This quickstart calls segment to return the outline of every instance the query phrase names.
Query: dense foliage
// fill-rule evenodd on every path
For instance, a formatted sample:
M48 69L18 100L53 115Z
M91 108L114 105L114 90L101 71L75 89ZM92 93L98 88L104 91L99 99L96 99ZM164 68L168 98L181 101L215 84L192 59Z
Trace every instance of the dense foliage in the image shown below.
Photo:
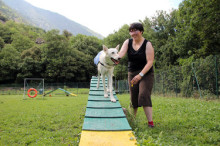
M0 64L1 68L0 73L0 82L4 83L17 81L18 82L22 82L24 78L45 78L47 82L60 82L83 81L88 81L92 75L96 74L96 68L91 60L101 49L101 40L95 37L81 35L73 36L65 30L63 34L59 34L59 30L53 30L46 32L41 29L16 23L8 20L5 24L0 23L0 47Z
M49 82L66 82L89 81L92 75L96 75L96 67L93 63L93 59L100 50L102 50L102 43L109 47L115 47L119 44L122 45L124 41L130 37L128 30L129 25L126 24L116 31L108 36L103 40L101 40L96 37L81 35L81 34L74 36L66 30L61 33L57 30L53 30L46 32L42 29L13 22L14 21L6 21L11 18L1 15L0 16L1 21L0 26L0 83L19 82L23 81L23 78L32 77L38 77L45 78ZM142 22L145 30L143 36L147 39L152 42L155 50L155 60L154 65L156 73L157 72L162 69L191 63L197 60L206 58L212 55L216 55L220 54L219 42L220 38L219 32L220 28L219 24L220 22L220 9L218 5L218 0L185 0L180 4L178 9L168 13L164 11L158 11L153 18L145 18ZM124 57L118 66L116 66L114 75L118 79L123 79L127 78L127 57ZM203 63L208 66L209 63ZM187 76L183 78L188 78Z

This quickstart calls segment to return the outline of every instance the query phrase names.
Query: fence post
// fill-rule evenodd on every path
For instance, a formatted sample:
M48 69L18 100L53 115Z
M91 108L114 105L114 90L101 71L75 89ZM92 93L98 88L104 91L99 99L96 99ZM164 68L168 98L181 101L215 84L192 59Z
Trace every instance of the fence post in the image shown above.
M215 63L216 77L216 94L217 98L219 98L218 89L218 69L217 56L215 54Z
M126 81L126 85L127 93L129 93L129 85L127 80L124 81Z
M174 71L175 75L175 83L176 81L175 86L175 90L176 96L177 98L177 77L176 70Z
M78 94L78 81L77 83L77 96Z
M114 88L115 92L117 92L116 86L117 82L116 84L116 79L115 77Z
M119 80L118 83L118 92L120 95L120 89Z
M163 71L162 73L162 88L163 96L165 96L164 93L165 95L164 90L164 82L163 75Z
M201 90L200 89L198 81L196 75L194 68L194 63L192 63L192 69L194 73L194 75L197 85L200 95L200 98L202 98Z

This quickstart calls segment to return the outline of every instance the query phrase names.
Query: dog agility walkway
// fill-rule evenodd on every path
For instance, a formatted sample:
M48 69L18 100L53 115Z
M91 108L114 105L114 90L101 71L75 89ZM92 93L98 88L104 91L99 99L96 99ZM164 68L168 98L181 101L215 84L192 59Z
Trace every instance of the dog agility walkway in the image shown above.
M123 111L121 106L115 93L113 90L113 94L116 100L117 100L116 103L112 103L109 98L105 98L104 95L104 91L103 87L102 80L100 80L100 85L99 89L96 88L98 79L96 79L98 78L93 76L90 83L90 89L87 106L82 130L81 137L79 145L82 146L120 146L130 146L135 145L136 141L131 128Z

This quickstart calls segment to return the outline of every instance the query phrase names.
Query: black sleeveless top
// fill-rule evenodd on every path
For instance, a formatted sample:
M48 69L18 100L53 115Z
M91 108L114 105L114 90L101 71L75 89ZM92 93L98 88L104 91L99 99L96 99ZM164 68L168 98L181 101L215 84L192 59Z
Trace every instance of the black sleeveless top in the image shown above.
M127 55L128 55L128 71L130 72L139 71L137 70L142 70L147 63L146 54L146 45L148 41L149 40L144 39L144 41L140 48L136 51L136 49L135 51L132 45L133 39L129 39ZM150 70L149 69L148 73L153 71L153 65Z

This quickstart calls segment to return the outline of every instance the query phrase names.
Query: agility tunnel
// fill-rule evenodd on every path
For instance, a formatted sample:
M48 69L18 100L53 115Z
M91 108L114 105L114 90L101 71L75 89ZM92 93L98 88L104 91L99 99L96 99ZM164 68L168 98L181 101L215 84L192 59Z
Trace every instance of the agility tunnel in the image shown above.
M117 101L115 103L111 103L110 98L105 98L104 95L104 91L102 81L100 78L100 85L99 89L96 88L97 82L98 81L97 77L93 76L90 83L90 89L87 106L81 135L79 146L104 146L102 145L109 146L131 146L136 145L136 140L132 132L132 130L129 124L117 97L115 93L115 91L112 92L114 96ZM106 82L107 84L107 79Z

